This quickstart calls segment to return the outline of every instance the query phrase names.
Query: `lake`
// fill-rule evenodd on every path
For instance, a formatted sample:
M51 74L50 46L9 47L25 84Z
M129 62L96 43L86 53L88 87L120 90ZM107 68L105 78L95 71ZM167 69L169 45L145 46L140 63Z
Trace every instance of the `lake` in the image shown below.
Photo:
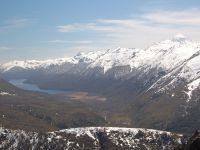
M42 92L50 94L60 94L68 92L69 91L55 90L41 89L36 85L35 84L25 83L26 79L12 79L14 80L9 80L9 84L10 83L19 88L25 90L38 92Z

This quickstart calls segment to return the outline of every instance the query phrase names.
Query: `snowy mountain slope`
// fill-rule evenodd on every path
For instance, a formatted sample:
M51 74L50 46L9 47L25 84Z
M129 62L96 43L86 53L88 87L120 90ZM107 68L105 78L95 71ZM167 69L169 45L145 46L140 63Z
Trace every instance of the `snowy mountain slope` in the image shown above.
M22 68L25 69L30 69L45 68L52 65L60 65L66 62L72 63L76 63L77 62L73 59L69 58L62 58L64 59L60 58L62 59L49 60L41 61L34 60L18 61L14 61L6 63L2 65L1 64L1 68L3 71L4 72L8 71L16 67Z
M33 60L21 61L15 61L4 64L0 67L6 71L7 71L14 67L20 67L26 69L34 69L40 67L47 67L51 65L61 65L64 63L71 63L76 64L81 62L90 63L90 67L103 67L105 72L115 66L124 66L128 65L132 68L138 68L146 66L144 65L149 65L152 67L158 66L166 70L173 68L185 60L196 54L200 49L200 43L191 42L187 40L181 35L177 35L171 40L166 40L159 43L155 44L144 50L140 49L136 49L118 48L113 50L101 51L85 53L80 53L74 56L75 57L48 60L40 61Z
M0 67L1 72L4 76L9 75L12 77L18 74L26 72L27 73L25 77L33 74L39 70L36 74L52 75L56 79L55 73L59 78L61 74L62 75L67 77L67 75L74 75L78 77L74 79L74 83L81 78L89 80L95 78L96 81L99 78L117 79L137 81L144 85L143 89L146 89L146 91L152 90L159 92L174 88L179 85L179 81L183 80L185 83L187 88L185 90L188 96L187 101L190 101L193 91L197 89L199 84L200 72L200 43L190 41L186 39L183 35L179 34L170 40L167 40L154 44L148 48L143 50L141 49L119 48L112 50L101 51L85 53L80 53L73 57L52 60L40 61L31 60L23 61L15 61L4 64Z
M25 69L32 69L47 68L53 65L57 65L59 66L64 64L65 63L76 64L82 62L86 63L90 63L92 62L100 56L103 52L99 51L95 52L90 52L86 54L84 53L78 53L76 56L67 58L51 59L40 61L34 60L16 61L12 61L1 65L0 67L3 72L9 71L10 70L16 67L22 68Z
M132 49L120 48L116 48L118 49L110 50L106 51L106 52L88 66L92 68L95 67L99 67L104 69L104 73L105 73L112 68L118 66L130 66L131 63L133 58L135 57L133 56L141 50L137 49Z
M186 40L182 38L180 42L180 40L176 41L175 42L176 45L171 44L169 45L173 45L173 50L172 52L172 48L160 57L160 60L156 60L159 64L158 66L165 70L166 74L166 75L161 78L157 81L160 84L154 83L151 88L155 88L156 87L160 90L164 90L168 88L172 88L172 86L175 86L177 82L181 79L185 80L186 83L188 88L188 97L187 102L190 98L193 90L195 90L198 86L199 82L198 78L200 78L200 73L199 75L200 67L199 69L200 59L200 44L198 43L194 43L187 41ZM162 86L158 86L165 82L169 79L172 81ZM196 86L193 88L192 84L194 83L195 81Z
M177 35L174 38L156 43L146 49L119 48L112 50L84 53L80 53L73 57L68 58L44 61L22 61L18 64L13 62L8 63L1 66L0 76L7 79L19 78L28 79L27 82L35 84L42 88L81 91L102 95L107 98L107 101L98 104L98 108L94 102L94 110L98 109L103 110L110 115L108 121L111 121L113 126L123 126L125 121L128 125L136 127L153 128L161 130L177 131L190 133L199 126L200 120L199 114L200 100L200 43L194 42L189 40L182 35ZM121 120L118 121L119 114ZM117 118L113 120L111 118Z
M184 139L182 135L174 134L169 132L146 129L126 128L119 128L105 127L107 128L99 127L89 127L87 128L75 128L62 130L48 133L40 134L33 132L27 132L20 130L11 130L0 128L0 148L6 149L11 148L16 150L20 149L39 149L37 148L44 149L89 149L87 150L102 149L116 150L127 149L142 149L146 150L151 149L159 150L162 149L169 150L184 142Z

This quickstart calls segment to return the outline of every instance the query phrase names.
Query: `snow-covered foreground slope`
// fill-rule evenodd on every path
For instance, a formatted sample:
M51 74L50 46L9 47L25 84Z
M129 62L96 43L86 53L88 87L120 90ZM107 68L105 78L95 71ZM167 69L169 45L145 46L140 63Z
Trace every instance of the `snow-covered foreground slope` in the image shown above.
M130 128L96 127L88 127L86 128L76 128L68 129L52 132L41 134L33 132L27 132L20 130L11 130L0 128L0 149L13 149L18 150L33 149L31 150L40 149L63 149L78 150L82 149L87 150L96 150L100 149L111 150L120 150L124 149L129 150L129 149L144 150L154 149L155 150L170 150L185 141L182 135L175 134L168 132L148 129Z

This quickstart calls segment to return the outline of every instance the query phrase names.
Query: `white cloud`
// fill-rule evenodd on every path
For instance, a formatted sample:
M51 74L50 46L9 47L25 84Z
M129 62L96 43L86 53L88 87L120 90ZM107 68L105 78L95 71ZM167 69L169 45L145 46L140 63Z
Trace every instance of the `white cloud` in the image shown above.
M8 26L13 27L22 27L29 23L30 21L30 19L24 18L20 18L22 19L17 19L7 20L6 23Z
M56 43L63 44L61 43L66 44L90 44L93 42L89 40L72 41L64 40L49 40L51 41L46 41L44 42L51 43Z
M148 20L154 23L167 24L172 25L189 26L200 26L200 10L196 9L190 9L192 10L176 11L160 11L154 12L147 14L144 15L143 18Z
M12 49L6 46L0 46L0 50L4 50L2 51L7 50L8 50Z
M178 33L182 33L189 37L193 40L200 40L200 33L196 31L200 31L200 10L196 9L190 9L192 10L174 11L155 11L146 13L142 13L141 15L136 18L122 19L98 19L94 22L87 23L83 24L79 23L59 26L57 28L59 32L78 32L83 31L87 33L89 31L93 31L96 35L98 39L99 32L101 34L98 41L93 41L94 44L99 41L105 41L107 47L111 47L115 45L123 47L138 47L143 48L155 42L170 38Z
M91 30L92 29L97 25L93 23L82 24L76 23L74 24L65 25L61 26L57 26L58 30L58 31L63 32L72 32L78 31Z
M29 18L16 18L18 19L14 18L16 19L11 19L7 20L2 23L1 22L0 29L1 30L16 28L21 28L31 24L35 22L37 19Z

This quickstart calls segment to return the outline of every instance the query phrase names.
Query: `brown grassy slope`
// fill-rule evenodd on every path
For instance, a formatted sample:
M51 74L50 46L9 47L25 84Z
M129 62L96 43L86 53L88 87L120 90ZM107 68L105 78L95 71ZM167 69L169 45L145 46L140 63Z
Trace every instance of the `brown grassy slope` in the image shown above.
M70 99L66 100L67 99L63 100L62 97L56 96L51 96L47 94L36 92L30 92L18 89L10 84L3 80L0 80L0 91L7 92L15 95L0 95L0 125L1 125L7 128L18 129L23 129L33 131L49 131L66 128L72 127L95 126L99 126L105 124L104 119L97 113L90 109L84 104L80 102L72 101Z

